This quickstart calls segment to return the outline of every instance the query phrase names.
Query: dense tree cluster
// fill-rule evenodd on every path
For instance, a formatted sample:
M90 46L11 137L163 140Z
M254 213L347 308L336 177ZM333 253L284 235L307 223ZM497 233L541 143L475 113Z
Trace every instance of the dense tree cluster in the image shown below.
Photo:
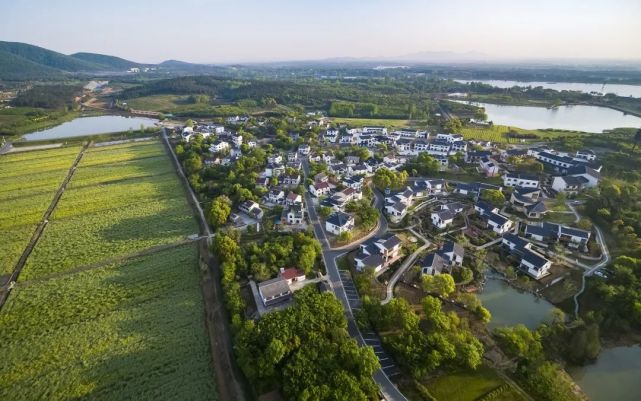
M240 285L236 278L244 266L242 254L238 243L231 237L220 232L214 235L212 248L218 260L222 274L221 280L226 306L231 316L233 328L237 330L240 326L244 317L244 312L245 304L240 292Z
M501 207L505 203L506 199L504 193L499 189L483 189L480 195L480 199L492 205L497 207Z
M467 320L459 317L453 312L443 312L440 299L428 295L422 300L423 319L418 315L405 299L395 297L389 304L381 305L376 302L365 302L365 309L370 320L378 332L382 334L384 346L388 349L398 363L405 368L416 378L420 378L440 367L451 367L476 368L481 364L484 351L483 345L477 340L469 329Z
M377 209L371 205L370 201L364 198L364 199L349 202L346 206L346 211L353 214L355 218L355 222L357 226L362 228L366 230L373 228L376 224L378 220L379 214Z
M600 301L604 303L604 310L600 311L599 315L603 318L603 322L607 327L626 330L631 326L641 328L641 259L627 256L621 256L616 258L614 262L610 267L610 276L607 280L601 279L595 279L590 282L591 287Z
M238 362L246 376L252 381L260 392L279 386L288 400L346 400L363 401L377 399L377 387L372 378L373 374L380 365L371 347L360 347L347 333L347 323L341 303L330 293L319 294L315 288L308 287L295 293L293 306L284 310L267 314L259 322L246 321L238 333L235 343L235 349Z
M306 108L325 109L329 115L343 117L428 119L435 105L426 91L432 90L440 83L436 80L424 78L397 80L386 80L364 78L350 81L314 80L293 80L259 79L204 76L190 76L158 80L125 90L121 97L126 99L159 94L202 95L228 102L235 102L242 108L257 105L272 107L277 104L287 105L294 109Z
M375 186L380 190L390 189L393 190L399 190L405 187L407 183L408 177L408 173L405 171L398 172L390 170L386 168L379 168L375 173L373 180Z
M266 189L255 186L255 182L267 161L267 154L264 148L245 148L241 157L228 166L222 166L204 167L203 158L208 154L210 145L215 139L211 137L206 139L198 135L188 143L176 145L176 152L181 161L193 189L207 199L213 199L223 195L228 197L234 206L245 200L258 200L264 193Z
M440 165L439 162L427 153L423 152L417 156L407 161L406 165L404 167L405 170L410 172L414 176L431 176L439 172Z
M217 228L223 227L226 223L229 216L231 212L231 202L228 197L223 195L214 199L207 215L208 220L212 227Z
M253 242L247 245L243 250L247 273L254 275L256 279L261 280L267 279L276 275L280 268L295 267L303 270L307 273L311 273L313 269L319 262L321 254L321 247L319 242L313 237L305 233L298 233L291 235L270 234L262 243Z
M75 98L82 94L82 88L76 85L55 84L57 85L36 85L25 91L20 91L12 103L16 106L21 106L51 109L63 109L68 110L75 109L78 105Z
M543 346L541 342L541 333L533 332L523 325L518 325L513 327L497 328L494 333L499 344L506 354L517 359L518 365L516 372L518 381L535 399L543 401L577 401L583 399L574 392L572 380L558 364L546 360L543 351Z

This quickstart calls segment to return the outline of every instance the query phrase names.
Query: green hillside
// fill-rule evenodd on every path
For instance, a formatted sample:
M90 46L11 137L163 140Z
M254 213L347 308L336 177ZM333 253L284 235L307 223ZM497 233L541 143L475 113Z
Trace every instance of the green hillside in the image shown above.
M24 80L57 78L69 73L94 72L106 72L121 71L141 64L113 56L91 53L77 53L71 56L36 46L24 43L0 41L0 80Z
M102 70L101 65L79 59L36 46L23 43L11 42L0 42L0 50L14 55L43 66L69 72L92 71Z
M62 71L57 69L45 66L8 52L0 50L0 80L7 80L11 81L16 80L30 79L51 78L57 77L62 75Z
M71 55L71 57L82 61L87 62L101 66L102 68L114 70L123 70L143 65L138 63L118 57L94 53L80 52Z

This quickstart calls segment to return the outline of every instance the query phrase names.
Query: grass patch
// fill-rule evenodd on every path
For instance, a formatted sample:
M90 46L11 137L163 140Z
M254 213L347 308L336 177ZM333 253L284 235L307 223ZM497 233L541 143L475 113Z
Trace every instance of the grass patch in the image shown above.
M468 371L452 373L428 380L424 385L428 388L431 394L439 401L474 401L482 397L492 391L506 384L506 383L492 368L485 366L481 366L475 371ZM511 387L497 396L493 401L525 401L525 398L516 390Z
M544 220L550 222L565 225L571 225L575 223L576 216L572 213L556 212L552 211L547 213L544 217Z
M338 124L346 124L351 127L372 126L384 126L390 129L396 128L421 127L424 129L426 125L425 122L401 119L379 119L373 118L369 119L365 118L348 118L332 117L331 120Z
M126 100L127 106L128 107L138 110L157 111L170 111L182 104L186 104L187 96L173 95L153 95L149 96L145 96Z

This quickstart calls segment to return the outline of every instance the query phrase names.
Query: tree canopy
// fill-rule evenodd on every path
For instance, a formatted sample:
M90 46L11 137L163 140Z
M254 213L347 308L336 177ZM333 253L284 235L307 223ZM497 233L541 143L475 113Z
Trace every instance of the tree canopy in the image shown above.
M269 313L256 323L249 321L244 324L237 338L235 349L238 362L246 376L255 383L260 391L269 389L276 385L281 386L287 400L375 400L378 389L371 376L380 366L372 347L360 347L347 333L347 323L341 303L330 293L319 294L314 287L308 287L295 293L293 306L284 310Z

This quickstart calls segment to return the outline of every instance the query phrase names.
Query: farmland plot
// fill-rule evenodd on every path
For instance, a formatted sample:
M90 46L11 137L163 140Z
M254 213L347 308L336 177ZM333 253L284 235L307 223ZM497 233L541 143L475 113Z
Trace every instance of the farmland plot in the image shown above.
M91 148L87 151L41 238L22 272L21 279L27 280L69 270L109 258L129 255L148 248L180 241L190 234L198 233L198 229L185 198L184 191L172 169L170 161L159 143L137 143L111 147ZM141 157L136 158L138 147Z
M193 244L177 244L198 230L183 189L161 144L154 142L90 148L85 153L0 314L0 400L24 401L37 400L184 400L203 401L216 400L216 396L209 344L204 318L197 250ZM20 221L37 220L43 211L34 211L46 205L46 181L55 176L47 173L43 183L29 181L38 178L22 178L31 184L0 192L19 212L0 211L0 224L7 224L18 216ZM12 240L3 242L3 249L23 249L25 244L15 244ZM157 250L156 245L176 244L169 249ZM10 162L27 163L27 159Z
M213 378L210 365L197 262L197 252L194 245L185 245L124 263L86 271L15 288L0 314L0 399L16 401L27 400L186 400L203 401L216 399Z
M24 250L38 223L49 206L56 192L67 174L70 167L80 151L80 147L71 147L4 155L0 157L0 239L0 276L8 274L12 271L17 261Z

